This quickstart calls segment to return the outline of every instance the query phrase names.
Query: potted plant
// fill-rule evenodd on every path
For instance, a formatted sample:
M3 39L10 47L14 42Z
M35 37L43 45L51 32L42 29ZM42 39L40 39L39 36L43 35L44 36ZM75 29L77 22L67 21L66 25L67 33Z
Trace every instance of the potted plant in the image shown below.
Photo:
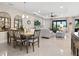
M53 27L52 29L55 34L59 29L60 28Z
M40 25L41 24L39 20L38 20L34 21L34 23L35 29L39 29Z

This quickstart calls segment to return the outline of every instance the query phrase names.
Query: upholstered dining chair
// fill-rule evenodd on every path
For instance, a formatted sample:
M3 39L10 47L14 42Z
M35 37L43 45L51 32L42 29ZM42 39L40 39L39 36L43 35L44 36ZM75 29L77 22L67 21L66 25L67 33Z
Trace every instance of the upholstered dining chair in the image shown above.
M13 32L14 31L10 30L8 32L8 44L11 44L11 41L14 39Z
M39 42L40 34L40 30L34 30L34 35L33 36L29 38L29 43L32 44L33 49L33 53L35 49L34 48L35 45L33 44L37 43L39 48Z
M19 32L21 31L15 31L14 34L14 40L15 38L14 42L14 46L15 48L17 44L18 45L20 46L20 50L22 50L22 47L25 46L26 46L27 51L28 54L28 42L29 41L25 42L26 40L26 38L22 37L21 33ZM26 42L26 45L25 44Z

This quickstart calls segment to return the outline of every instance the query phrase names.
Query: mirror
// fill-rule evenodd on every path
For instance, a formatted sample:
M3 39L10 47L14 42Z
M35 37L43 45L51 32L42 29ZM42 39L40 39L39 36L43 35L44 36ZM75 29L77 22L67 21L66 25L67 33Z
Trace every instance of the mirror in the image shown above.
M14 22L14 28L19 29L21 26L22 28L22 20L21 16L17 15L16 17L15 15Z
M6 12L0 12L0 30L7 30L11 28L11 19L10 15Z
M30 25L31 23L30 19L29 21L28 19L27 24Z

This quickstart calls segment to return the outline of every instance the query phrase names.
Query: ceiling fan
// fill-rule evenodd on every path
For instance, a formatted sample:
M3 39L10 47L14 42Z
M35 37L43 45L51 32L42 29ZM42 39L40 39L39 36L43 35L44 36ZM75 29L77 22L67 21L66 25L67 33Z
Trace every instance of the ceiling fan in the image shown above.
M50 18L51 17L56 17L58 15L54 14L54 12L51 12Z

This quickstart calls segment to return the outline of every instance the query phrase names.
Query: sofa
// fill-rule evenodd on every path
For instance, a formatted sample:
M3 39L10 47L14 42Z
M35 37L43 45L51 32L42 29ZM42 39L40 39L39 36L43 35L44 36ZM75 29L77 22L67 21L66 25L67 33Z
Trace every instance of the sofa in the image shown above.
M56 38L64 38L65 37L65 33L61 31L57 31L56 34Z
M49 38L53 36L53 32L49 29L41 29L41 34L40 32L41 37L45 38Z

